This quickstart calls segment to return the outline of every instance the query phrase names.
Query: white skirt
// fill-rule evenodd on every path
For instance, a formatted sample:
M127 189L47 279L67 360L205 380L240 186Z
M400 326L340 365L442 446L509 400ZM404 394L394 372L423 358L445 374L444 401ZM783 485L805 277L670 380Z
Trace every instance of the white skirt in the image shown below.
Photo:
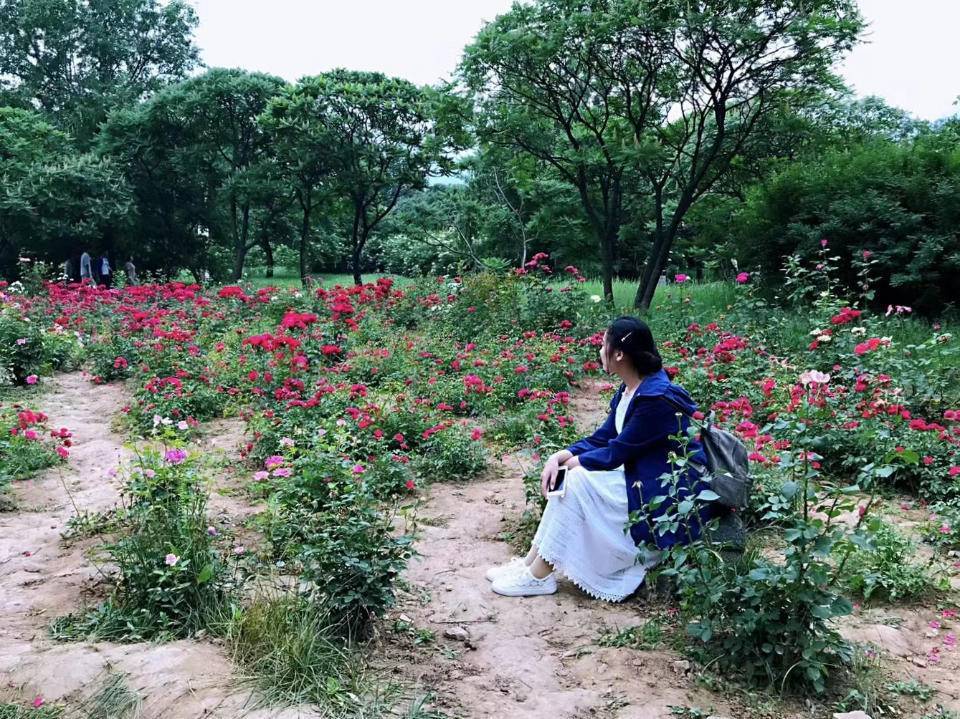
M567 472L565 496L549 498L533 542L539 555L559 572L592 597L611 602L620 602L639 588L648 570L655 565L659 557L656 553L643 558L627 529L628 505L624 471L620 469L608 471L592 471L577 467Z

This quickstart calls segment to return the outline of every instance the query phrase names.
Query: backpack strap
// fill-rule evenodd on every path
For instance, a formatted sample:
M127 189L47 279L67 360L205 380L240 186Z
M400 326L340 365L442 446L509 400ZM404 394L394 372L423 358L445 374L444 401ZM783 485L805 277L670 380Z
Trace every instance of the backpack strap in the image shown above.
M687 417L691 423L703 429L708 429L713 425L712 420L709 419L705 422L694 417L693 413L684 406L672 398L666 395L656 395L649 398L652 399L661 399L665 401L680 413Z
M708 431L711 427L713 423L709 420L705 423L695 418L689 410L681 404L672 398L666 395L656 395L656 396L647 397L652 400L661 399L665 401L680 413L687 417L689 422L698 427L703 431ZM698 472L702 475L706 474L708 471L707 465L692 461L688 463Z

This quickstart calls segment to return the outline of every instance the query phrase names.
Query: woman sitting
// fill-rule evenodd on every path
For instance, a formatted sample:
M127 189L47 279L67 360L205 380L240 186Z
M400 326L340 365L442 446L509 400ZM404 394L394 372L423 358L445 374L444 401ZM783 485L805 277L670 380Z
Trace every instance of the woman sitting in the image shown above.
M604 370L624 382L611 400L609 416L596 433L549 457L541 475L541 489L544 495L554 486L560 466L567 468L564 496L550 496L529 552L487 572L493 591L504 596L526 596L556 593L555 571L561 573L592 597L613 602L621 601L638 589L648 570L658 562L661 549L697 538L716 510L705 504L691 522L674 533L655 531L656 521L673 503L665 501L649 513L644 507L656 497L666 494L663 475L674 470L668 459L670 452L684 452L673 436L684 435L696 406L685 390L669 381L648 325L634 317L620 317L606 330L599 357ZM691 439L685 448L694 463L704 466L706 459L698 442ZM699 473L693 467L684 482L686 494L698 489ZM644 518L627 529L629 515L635 512Z

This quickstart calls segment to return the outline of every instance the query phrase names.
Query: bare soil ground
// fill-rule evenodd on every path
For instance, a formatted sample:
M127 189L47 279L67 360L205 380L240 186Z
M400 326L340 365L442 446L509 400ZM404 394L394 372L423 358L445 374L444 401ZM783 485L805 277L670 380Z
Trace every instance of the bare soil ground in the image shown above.
M746 706L743 695L735 691L726 696L706 690L680 653L667 649L645 650L597 646L600 633L643 624L657 603L643 590L622 604L610 604L591 599L564 580L557 595L517 599L494 595L483 575L488 567L505 562L513 552L501 534L512 527L525 508L520 466L509 456L481 480L462 485L436 484L430 488L421 517L420 557L412 562L407 574L413 590L396 615L436 634L438 646L431 651L409 648L403 672L436 693L436 704L451 715L466 717L616 717L620 719L650 719L677 716L674 708L687 707L723 717L791 717L832 716L824 707L811 711L800 701L786 701L768 710ZM841 627L848 639L872 644L891 676L898 681L920 680L938 691L929 704L940 703L947 709L960 709L955 677L960 669L960 655L949 636L960 632L960 622L945 618L933 607L859 609ZM598 395L602 382L589 382L572 393L570 409L582 431L590 430L604 418L609 407Z
M502 537L525 509L520 467L508 456L479 481L459 485L437 484L428 488L420 514L419 557L408 567L404 600L386 622L372 657L384 680L396 680L433 699L429 702L450 716L651 719L674 716L672 707L695 707L722 717L752 716L734 693L726 698L705 688L680 654L669 649L602 648L596 644L601 632L641 625L653 608L645 592L619 606L589 599L566 581L554 596L518 599L495 596L483 576L489 566L507 561L512 551ZM178 719L251 717L255 719L321 716L313 708L258 708L255 696L237 680L228 655L214 641L178 641L165 644L53 643L46 634L51 619L98 600L98 571L91 555L99 539L63 543L61 535L74 512L107 510L118 501L119 482L111 472L130 453L111 422L128 398L120 385L93 386L80 374L58 376L38 407L50 415L52 426L67 426L76 436L69 463L13 486L16 509L0 515L0 701L30 702L35 696L74 704L99 689L110 671L125 675L128 686L144 698L142 717ZM960 659L950 637L960 632L960 624L931 607L859 609L842 628L849 638L873 644L897 680L919 679L937 690L936 702L960 710L956 680ZM211 491L211 512L244 542L244 521L260 509L242 490L247 478L233 454L242 436L242 421L224 420L206 426L200 448L228 455ZM598 382L573 393L571 410L583 430L591 428L604 416L607 404L597 397ZM397 619L434 632L437 641L420 646L393 634L388 625ZM781 710L766 716L810 717L800 704L796 711Z
M101 541L96 539L64 543L61 536L75 510L93 512L111 509L119 499L119 481L111 473L128 454L123 437L112 430L112 421L128 399L121 385L94 386L80 373L57 376L39 407L56 427L67 426L75 435L69 463L17 484L12 491L16 509L0 514L0 689L0 701L24 702L40 695L48 704L59 700L73 705L101 688L110 671L125 675L128 686L143 697L143 719L162 718L172 719L316 716L312 711L255 709L250 691L238 686L229 656L216 644L196 641L178 641L165 644L54 643L46 635L50 620L96 601L98 572L89 554ZM235 509L233 498L225 499L214 490L212 504L215 512Z

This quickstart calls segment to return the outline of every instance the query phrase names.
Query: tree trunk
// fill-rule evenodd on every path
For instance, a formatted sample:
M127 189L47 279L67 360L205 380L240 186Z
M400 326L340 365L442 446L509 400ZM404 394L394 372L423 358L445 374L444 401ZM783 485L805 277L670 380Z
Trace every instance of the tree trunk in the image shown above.
M660 253L660 249L664 241L663 202L662 187L656 186L654 190L655 202L655 216L656 226L654 238L651 248L648 254L634 300L634 308L647 311L652 301L653 295L664 267L658 267L656 260Z
M307 283L307 259L308 237L310 229L310 207L309 202L303 205L303 212L301 230L299 242L299 270L301 282L305 287Z
M232 277L234 281L238 281L242 279L242 274L247 251L245 245L237 243L235 247Z
M356 243L354 245L352 256L352 263L353 277L355 284L359 286L363 284L361 273L361 265L360 267L362 246Z
M614 247L617 234L617 229L615 226L610 228L601 236L600 240L602 251L602 274L603 292L605 301L612 304L614 300L613 287L614 263Z
M354 219L352 227L352 268L355 285L362 285L361 269L360 264L362 250L366 240L366 224L362 206L355 198L355 208ZM362 222L363 228L360 227Z
M238 228L237 213L237 202L235 196L231 196L230 201L230 236L234 250L234 259L232 271L232 277L236 282L242 278L242 274L243 266L247 250L244 241ZM210 235L212 240L214 237L214 233L211 228Z
M611 305L614 299L613 293L614 253L621 223L621 199L619 181L615 181L610 198L605 197L602 212L596 208L590 196L587 182L581 172L581 179L576 184L583 209L592 227L602 253L602 279L604 298Z
M635 299L635 307L641 310L648 310L651 306L659 278L665 268L675 233L664 235L659 233L652 249L650 257L645 268L642 280L638 287Z
M261 239L260 245L264 252L266 257L266 272L265 274L267 278L273 278L274 274L274 258L271 245L269 241L265 239Z

